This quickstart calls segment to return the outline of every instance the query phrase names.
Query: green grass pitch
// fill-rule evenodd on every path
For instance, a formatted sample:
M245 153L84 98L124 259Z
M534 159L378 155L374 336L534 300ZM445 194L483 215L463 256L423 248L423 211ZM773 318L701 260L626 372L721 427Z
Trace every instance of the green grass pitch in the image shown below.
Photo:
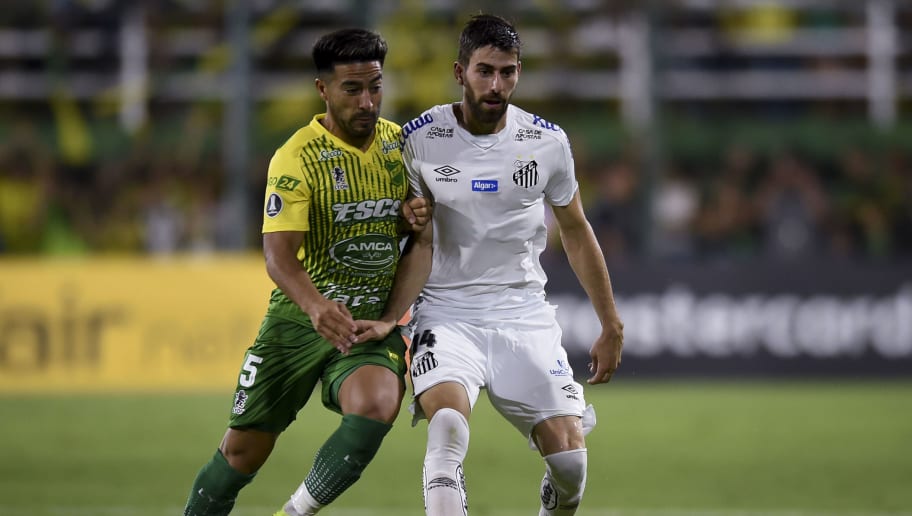
M912 515L912 382L653 382L624 380L587 390L587 399L596 406L599 422L589 439L589 483L579 515L642 516L730 516ZM0 393L0 516L177 516L198 468L210 457L222 435L231 396L227 394L143 395L15 396ZM472 419L471 445L466 464L470 515L515 516L537 514L537 493L543 467L536 453L528 449L525 440L493 412L486 398L481 398ZM361 481L320 514L343 516L423 516L420 482L426 423L412 429L406 409ZM339 421L313 398L280 442L256 480L242 492L234 514L239 516L272 515L304 477L315 450Z

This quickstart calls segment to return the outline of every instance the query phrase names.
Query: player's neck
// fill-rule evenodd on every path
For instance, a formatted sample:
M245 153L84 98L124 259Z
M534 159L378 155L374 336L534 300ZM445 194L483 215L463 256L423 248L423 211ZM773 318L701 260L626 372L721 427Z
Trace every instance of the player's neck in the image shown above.
M476 135L496 134L506 126L506 115L502 116L494 123L487 123L481 122L471 116L471 113L463 109L464 102L454 102L452 106L453 111L459 125L471 134Z

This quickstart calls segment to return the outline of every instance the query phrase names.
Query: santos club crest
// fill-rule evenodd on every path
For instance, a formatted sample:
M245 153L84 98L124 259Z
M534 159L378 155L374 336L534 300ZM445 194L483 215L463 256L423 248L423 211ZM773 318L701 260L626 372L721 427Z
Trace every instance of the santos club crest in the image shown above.
M514 183L523 188L529 188L535 186L539 180L539 175L537 169L537 164L535 160L527 161L522 161L518 160L513 163L516 169L513 175L513 179Z

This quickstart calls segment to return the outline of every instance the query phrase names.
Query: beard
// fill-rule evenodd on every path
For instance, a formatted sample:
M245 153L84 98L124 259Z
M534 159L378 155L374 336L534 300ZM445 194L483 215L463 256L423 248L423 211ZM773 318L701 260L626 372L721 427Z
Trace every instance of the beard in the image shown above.
M357 113L351 117L345 120L344 129L352 136L358 138L366 138L373 134L379 117L378 113L374 112L368 113Z
M466 106L471 114L472 118L483 124L496 124L505 114L509 104L509 98L496 98L502 102L496 107L492 107L484 104L484 100L477 97L472 93L467 91L465 97ZM488 99L492 99L490 96Z
M347 137L357 140L363 140L372 136L375 130L377 122L379 118L379 105L376 110L366 111L355 110L354 112L348 112L341 108L327 105L328 110L336 124Z

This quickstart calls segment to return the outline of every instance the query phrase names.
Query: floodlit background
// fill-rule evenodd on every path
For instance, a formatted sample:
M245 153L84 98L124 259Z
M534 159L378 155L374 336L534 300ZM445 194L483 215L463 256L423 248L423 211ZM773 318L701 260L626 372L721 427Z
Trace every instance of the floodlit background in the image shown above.
M451 73L459 32L469 15L483 9L515 20L523 41L523 70L514 103L562 127L571 137L585 207L608 261L626 334L624 364L610 385L587 390L601 421L590 439L590 483L581 514L650 516L731 515L912 514L912 184L912 1L904 0L507 0L496 2L429 0L210 1L10 0L0 6L0 418L0 515L161 515L178 513L197 468L207 460L221 437L241 356L257 330L271 287L259 252L265 172L271 153L323 107L314 89L310 47L323 32L358 24L383 33L391 48L385 65L383 117L403 124L433 105L459 99ZM536 455L480 400L467 467L472 514L535 514L541 469ZM425 426L410 428L406 410L366 476L327 515L421 514L420 475ZM306 407L258 478L240 497L237 514L271 514L301 480L314 450L337 423L316 403ZM562 254L557 233L543 259L574 367L581 378L599 325Z

